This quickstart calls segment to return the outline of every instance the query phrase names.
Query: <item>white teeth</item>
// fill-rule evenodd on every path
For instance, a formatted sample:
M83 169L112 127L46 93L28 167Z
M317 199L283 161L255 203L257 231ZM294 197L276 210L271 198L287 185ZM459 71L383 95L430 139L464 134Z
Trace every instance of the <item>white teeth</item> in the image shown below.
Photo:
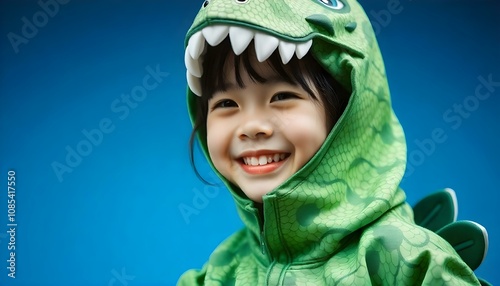
M304 57L310 49L312 44L312 40L297 44L290 42L280 40L272 36L241 27L222 25L206 26L203 30L192 35L189 40L185 55L185 65L187 69L187 81L190 88L196 95L201 96L201 84L199 79L203 74L202 66L203 56L206 46L206 42L212 46L217 46L229 35L232 48L235 54L239 55L247 49L251 41L254 40L256 55L259 62L263 62L269 58L278 47L278 49L283 64L287 64L295 54L300 59Z
M275 154L273 155L262 155L258 157L243 157L243 161L245 165L257 166L262 165L266 165L273 162L278 162L284 159L285 159L286 155L284 154Z
M212 46L216 46L222 42L227 36L229 31L229 26L221 25L214 25L216 26L211 26L205 27L202 31L202 33L208 43Z
M304 57L306 55L310 48L312 44L312 40L306 41L308 42L298 44L296 48L296 54L298 59L300 59Z
M277 162L280 160L280 155L278 154L274 154L273 159L276 163Z
M252 40L255 34L252 30L234 26L229 27L229 34L232 47L235 54L235 55L239 55L247 48L249 44Z
M190 74L189 69L187 72L187 81L188 85L193 93L197 95L197 96L201 96L201 83L199 79L194 76Z
M259 165L266 165L267 163L267 157L265 156L260 156L259 159Z
M191 57L191 53L190 55L188 48L185 52L185 65L190 74L200 79L203 73L202 70L201 61L196 60Z
M255 157L251 157L250 160L250 164L255 166L258 165L259 162L257 158Z
M259 62L263 62L269 58L274 51L275 51L279 44L279 40L277 38L260 33L256 32L254 40L255 44L255 48L257 59Z
M280 41L279 44L279 51L283 64L287 64L291 59L293 56L295 52L296 46L295 44L290 42Z
M187 51L188 49L192 59L197 60L199 60L198 59L202 53L205 47L205 39L202 34L202 32L196 32L189 40L187 49Z

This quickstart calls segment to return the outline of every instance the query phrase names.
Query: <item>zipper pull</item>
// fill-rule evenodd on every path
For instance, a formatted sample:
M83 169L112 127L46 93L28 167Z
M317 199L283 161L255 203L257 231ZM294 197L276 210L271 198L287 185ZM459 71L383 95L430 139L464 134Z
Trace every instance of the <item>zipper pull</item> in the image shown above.
M266 255L266 248L264 238L264 232L262 231L260 235L260 239L262 254L265 255Z

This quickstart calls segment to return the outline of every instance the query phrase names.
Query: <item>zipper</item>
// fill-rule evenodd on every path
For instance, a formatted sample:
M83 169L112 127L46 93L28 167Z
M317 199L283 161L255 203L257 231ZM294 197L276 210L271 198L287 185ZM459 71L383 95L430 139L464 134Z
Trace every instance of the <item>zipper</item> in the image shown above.
M255 208L255 212L256 212L259 223L260 233L260 245L262 254L268 259L268 261L272 262L272 258L267 247L265 237L264 224L264 220L263 213L257 208Z
M258 209L260 208L255 208L255 212L257 216L259 222L260 232L260 246L262 254L265 258L269 264L268 264L266 276L264 285L269 286L274 286L278 285L280 280L282 276L282 269L279 267L277 268L276 262L273 257L267 243L266 238L266 234L264 224L264 214Z
M275 260L268 246L266 238L265 226L264 217L264 213L257 208L254 208L259 222L260 232L260 243L261 251L263 255L267 260L269 264L266 275L265 283L264 285L270 286L274 286L279 285L283 282L282 280L285 274L286 270L281 266Z
M273 258L270 252L265 239L265 234L264 230L262 230L260 236L261 247L262 253L269 261L269 262L273 262Z
M262 230L260 234L260 241L262 254L266 256L267 258L266 247L264 237L264 231Z

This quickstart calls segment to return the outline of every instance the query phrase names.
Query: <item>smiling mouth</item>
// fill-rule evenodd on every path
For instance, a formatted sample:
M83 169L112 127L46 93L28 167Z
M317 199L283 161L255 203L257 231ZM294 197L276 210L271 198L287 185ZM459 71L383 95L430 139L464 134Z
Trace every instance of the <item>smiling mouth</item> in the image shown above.
M274 154L264 155L258 156L242 157L241 160L242 161L244 165L251 166L262 166L270 164L274 162L278 162L282 161L287 158L290 154L284 153L278 153Z
M273 154L255 156L243 157L239 159L241 167L246 173L253 175L259 175L271 173L283 165L289 157L291 153L277 153Z

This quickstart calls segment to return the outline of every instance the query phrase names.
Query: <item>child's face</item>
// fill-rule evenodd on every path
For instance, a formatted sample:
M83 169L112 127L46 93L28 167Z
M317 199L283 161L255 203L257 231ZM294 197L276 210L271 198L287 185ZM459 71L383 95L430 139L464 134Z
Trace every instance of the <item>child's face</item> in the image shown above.
M210 100L207 118L207 138L208 148L212 161L217 169L225 178L239 187L253 201L262 202L262 196L273 190L300 169L313 156L323 143L327 135L325 110L321 101L313 99L300 85L293 85L284 81L270 68L266 62L260 63L253 59L252 65L259 74L268 80L264 83L253 82L246 71L240 72L244 85L244 89L238 86L235 76L233 60L229 59L226 65L227 73L226 78L228 90L216 92Z

